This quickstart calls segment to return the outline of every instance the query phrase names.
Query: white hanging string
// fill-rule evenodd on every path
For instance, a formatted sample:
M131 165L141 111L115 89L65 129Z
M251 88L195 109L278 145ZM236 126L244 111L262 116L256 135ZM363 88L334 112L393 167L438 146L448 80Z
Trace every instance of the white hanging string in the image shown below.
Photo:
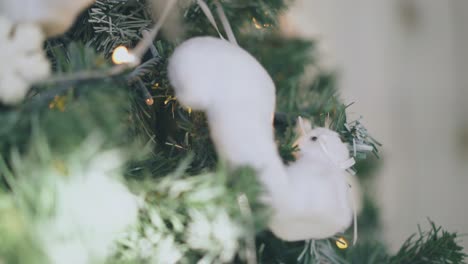
M248 197L243 193L237 197L237 198L238 203L241 213L250 223L253 227L253 220L252 211L249 202ZM246 259L248 264L257 264L257 259L255 247L255 236L249 236L246 240L247 245L246 254Z
M329 152L322 140L319 139L318 141L322 149L330 160L333 163L340 168L345 170L348 169L355 164L355 161L353 157L339 163L333 159L333 157Z
M216 10L221 21L226 34L230 42L236 45L238 45L237 41L231 27L228 19L222 7L222 6L218 0L215 0L214 2L216 6Z
M214 2L216 6L216 11L223 26L225 32L229 41L230 42L235 45L238 45L237 41L233 32L232 27L231 27L228 19L222 7L222 6L218 0L215 0ZM197 0L197 3L211 24L215 29L219 35L221 39L225 39L221 33L218 27L215 19L213 15L213 14L204 0Z
M349 185L348 192L348 196L351 196L352 205L353 209L353 245L355 245L357 241L358 237L358 232L357 213L357 209L356 202L353 195L352 196L351 188L352 190L352 185L348 183Z
M221 39L224 39L217 25L214 17L211 11L206 3L202 0L197 0L197 4L198 4L205 15L211 24L215 29L219 35Z
M171 10L175 4L177 0L168 0L166 5L164 8L163 12L155 25L151 31L145 36L143 38L131 52L131 53L139 59L141 59L144 54L149 48L152 45L153 41L156 37L167 18Z

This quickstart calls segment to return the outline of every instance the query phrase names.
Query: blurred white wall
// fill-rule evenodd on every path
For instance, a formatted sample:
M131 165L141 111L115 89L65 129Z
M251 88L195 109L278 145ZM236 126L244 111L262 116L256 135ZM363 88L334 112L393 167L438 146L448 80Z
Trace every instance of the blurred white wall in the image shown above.
M356 102L349 111L363 115L365 123L373 135L384 144L384 166L378 177L376 197L380 202L387 241L393 249L398 248L405 238L417 230L417 223L425 225L428 217L452 231L468 234L468 150L466 145L468 135L468 0L355 0L351 1L329 0L298 0L288 16L290 21L303 35L320 39L324 53L328 61L339 69L341 74L340 86L343 98L348 102ZM468 238L462 243L468 250Z

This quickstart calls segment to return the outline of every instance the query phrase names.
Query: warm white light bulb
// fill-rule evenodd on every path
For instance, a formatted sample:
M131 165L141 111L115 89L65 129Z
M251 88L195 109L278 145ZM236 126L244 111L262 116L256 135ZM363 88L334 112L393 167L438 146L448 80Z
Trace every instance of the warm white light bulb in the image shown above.
M340 249L344 249L348 248L348 244L347 240L343 237L339 237L336 241L336 246Z
M114 51L112 57L112 59L115 64L131 64L136 62L137 60L135 55L129 52L129 51L126 47L122 46L118 46Z

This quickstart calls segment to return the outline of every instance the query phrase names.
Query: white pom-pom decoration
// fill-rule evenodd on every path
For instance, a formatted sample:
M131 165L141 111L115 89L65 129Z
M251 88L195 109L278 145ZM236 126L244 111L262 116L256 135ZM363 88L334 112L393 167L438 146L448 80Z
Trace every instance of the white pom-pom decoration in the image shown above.
M40 29L36 26L32 24L20 24L15 27L8 19L0 16L0 102L7 104L13 104L17 103L23 99L29 89L31 83L46 77L50 72L50 65L42 49L44 37Z
M351 222L352 214L345 177L345 171L339 162L349 159L348 151L337 135L329 130L313 130L320 138L321 143L313 144L305 141L308 134L303 136L299 144L301 156L296 163L286 168L277 151L272 123L275 107L275 86L270 76L254 57L241 48L224 40L208 37L198 37L186 41L177 48L170 59L168 70L169 78L175 90L178 100L185 106L197 110L205 111L207 116L212 138L215 144L218 154L232 166L248 165L256 169L259 179L266 189L267 195L264 200L274 209L270 225L272 232L282 239L291 241L329 237L347 228Z
M40 25L47 36L52 36L64 33L73 23L78 15L83 9L92 4L95 0L0 0L0 14L6 16L15 23L32 23Z

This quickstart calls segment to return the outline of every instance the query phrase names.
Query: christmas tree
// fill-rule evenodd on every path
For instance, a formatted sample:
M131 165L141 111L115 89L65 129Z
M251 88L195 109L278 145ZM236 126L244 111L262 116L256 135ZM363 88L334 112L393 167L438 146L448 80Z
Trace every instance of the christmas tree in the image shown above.
M447 232L432 222L430 230L414 232L395 255L389 253L380 235L378 207L366 186L378 161L379 144L358 120L347 120L346 110L349 106L339 99L334 73L321 69L314 41L284 35L279 22L291 1L279 0L95 0L0 0L0 192L0 263L366 263L464 263L465 256L456 233Z

